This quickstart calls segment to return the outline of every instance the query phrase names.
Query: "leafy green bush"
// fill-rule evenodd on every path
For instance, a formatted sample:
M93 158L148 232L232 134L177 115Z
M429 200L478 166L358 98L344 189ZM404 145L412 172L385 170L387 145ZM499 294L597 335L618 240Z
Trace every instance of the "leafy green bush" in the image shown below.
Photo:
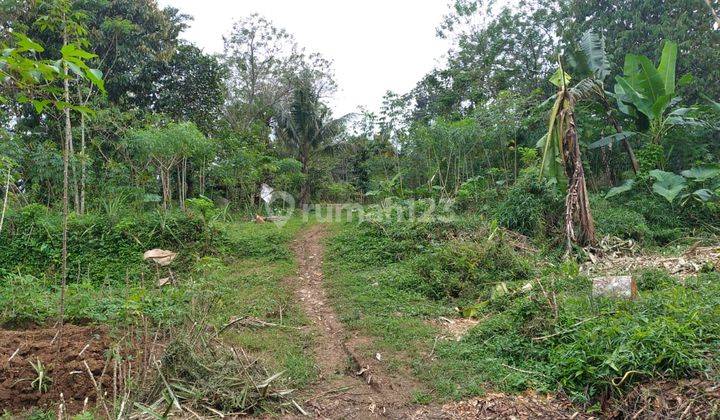
M521 258L501 239L492 239L480 242L453 240L442 244L414 259L411 264L418 276L400 287L417 291L430 299L439 300L451 298L462 298L470 301L480 297L487 299L493 286L503 282L527 279L532 273L529 263Z
M543 295L536 290L528 294L511 296L502 306L493 305L494 311L458 344L446 344L439 349L438 356L448 358L444 363L459 359L472 361L470 373L481 375L501 389L522 390L529 387L551 390L560 388L577 400L587 401L610 392L618 392L639 381L658 377L679 378L712 369L720 341L720 276L716 273L702 274L681 285L665 274L658 272L649 272L642 276L640 286L644 293L635 301L607 299L590 299L586 293L568 293L558 286L558 324L554 324L551 309ZM499 369L498 364L520 370Z
M51 287L48 281L44 279L39 279L29 275L11 274L0 278L0 324L14 327L40 323L50 316L54 316L57 312L57 296L51 295L45 292Z
M546 234L557 225L563 213L563 201L558 192L541 181L538 175L532 171L526 171L520 176L515 184L507 190L506 197L495 210L495 216L502 226L529 236L537 236Z
M668 274L665 270L659 269L647 269L641 273L637 280L637 286L639 291L652 291L659 290L677 285L678 281Z
M592 197L591 206L597 232L600 236L608 235L626 239L633 239L637 241L642 241L650 236L650 231L642 214L623 206L615 206L606 200L601 199L597 197Z
M458 190L455 203L456 208L461 211L474 211L489 212L495 206L500 195L496 188L490 188L487 184L487 180L482 177L475 177L469 179L462 184Z
M142 260L143 251L154 248L163 248L179 252L178 260L173 264L179 269L186 268L192 260L192 254L200 249L205 231L202 217L192 214L156 211L143 213L134 213L111 218L103 214L90 214L83 216L71 215L68 227L68 281L73 282L84 279L97 283L107 282L114 283L123 282L126 277L135 278L152 272L151 267ZM45 276L52 278L58 275L61 263L62 220L60 215L48 212L42 206L29 205L7 219L7 229L0 234L0 275L19 272L40 277ZM216 232L212 237L219 240L223 237Z
M190 300L188 293L189 289L185 287L157 288L153 282L139 285L136 281L128 285L98 285L86 280L68 285L65 303L65 319L70 322L83 324L90 322L120 324L134 321L143 316L158 324L176 324L181 322ZM40 324L59 315L59 283L53 283L44 278L38 278L28 275L7 275L0 283L0 324L14 327L32 324Z
M586 315L582 319L587 321L574 331L548 342L550 349L547 361L552 368L553 378L576 398L586 399L610 391L619 391L637 381L660 376L674 378L680 378L710 369L720 341L720 275L700 275L689 287L677 285L646 293L636 302L611 302L606 314L592 318Z

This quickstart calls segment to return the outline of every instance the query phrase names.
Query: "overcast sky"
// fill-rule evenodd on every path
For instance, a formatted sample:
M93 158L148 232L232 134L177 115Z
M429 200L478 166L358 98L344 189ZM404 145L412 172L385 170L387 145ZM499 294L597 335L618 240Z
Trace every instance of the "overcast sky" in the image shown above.
M341 114L355 111L360 104L376 111L386 90L404 93L412 89L420 78L434 67L440 64L449 47L448 42L436 38L435 29L448 9L447 0L189 0L159 0L160 5L175 7L195 18L182 36L210 53L222 53L223 46L222 37L230 31L233 22L254 12L261 14L294 35L299 45L310 51L315 51L334 61L334 68L339 89L331 103L336 113Z

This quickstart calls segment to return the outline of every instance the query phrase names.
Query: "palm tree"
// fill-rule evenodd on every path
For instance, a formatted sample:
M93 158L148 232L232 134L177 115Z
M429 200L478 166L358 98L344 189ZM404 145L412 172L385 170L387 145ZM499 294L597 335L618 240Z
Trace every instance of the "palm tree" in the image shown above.
M287 104L276 107L275 114L275 126L277 138L290 149L301 163L304 180L301 186L300 197L300 206L308 205L310 194L310 185L308 177L311 158L330 144L342 131L347 115L340 118L332 119L331 110L321 100L320 89L315 85L313 77L298 76L290 100Z

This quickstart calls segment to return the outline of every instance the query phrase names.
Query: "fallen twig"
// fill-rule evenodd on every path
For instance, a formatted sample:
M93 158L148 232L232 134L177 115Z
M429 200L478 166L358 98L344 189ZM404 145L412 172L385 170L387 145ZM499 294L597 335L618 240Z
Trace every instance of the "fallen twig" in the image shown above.
M304 416L309 416L309 412L305 411L293 398L292 403L299 412Z
M96 380L87 362L88 361L83 360L83 363L92 382L94 387L97 394L97 398L101 403L106 414L106 418L112 418L110 411L103 397L102 392L100 386Z
M535 375L546 376L544 373L535 371L530 371L517 368L509 365L503 364L500 366L523 373Z
M574 324L568 329L551 334L539 337L533 337L532 340L535 341L540 341L568 333L575 331L576 327L577 327L584 323L598 318L603 315L608 315L606 314L602 314L600 315L594 316L580 321Z
M216 336L221 334L227 329L233 326L238 325L249 327L274 327L294 329L299 329L301 328L268 322L254 317L238 317L240 318L231 319L231 321L224 325L216 334Z

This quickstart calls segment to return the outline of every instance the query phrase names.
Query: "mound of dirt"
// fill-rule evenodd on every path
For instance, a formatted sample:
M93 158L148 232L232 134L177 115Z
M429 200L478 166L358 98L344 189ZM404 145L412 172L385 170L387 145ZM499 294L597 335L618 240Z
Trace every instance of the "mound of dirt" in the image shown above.
M85 327L65 325L61 337L57 337L58 328L40 328L28 330L0 330L0 407L13 412L17 412L35 407L57 410L62 395L69 413L81 411L87 398L89 406L95 401L96 390L83 362L86 362L95 377L99 379L105 366L105 353L110 343L107 329L103 327ZM39 360L45 375L45 383L41 388L38 382L32 383L40 376L33 364L37 365Z

